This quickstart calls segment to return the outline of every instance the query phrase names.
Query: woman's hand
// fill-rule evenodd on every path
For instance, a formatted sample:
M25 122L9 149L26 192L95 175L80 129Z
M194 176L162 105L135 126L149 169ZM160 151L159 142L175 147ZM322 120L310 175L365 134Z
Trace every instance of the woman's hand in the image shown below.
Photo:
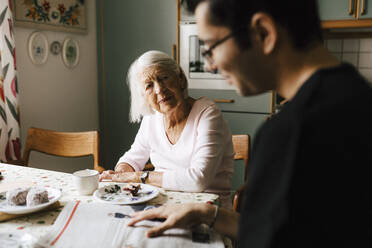
M131 165L127 163L121 163L115 166L115 172L133 172L135 171Z
M198 224L205 223L210 224L213 219L215 210L215 206L209 204L195 203L190 203L186 204L172 204L163 206L158 208L154 208L146 211L136 212L132 214L132 218L128 224L128 226L133 226L139 221L157 218L166 220L161 224L148 230L146 234L149 237L153 237L161 235L165 231L171 228L179 227L180 228L189 228Z
M139 173L133 172L116 172L111 170L107 170L102 172L99 178L99 181L101 181L105 179L117 182L127 182L140 183L141 181Z
M116 172L112 170L108 170L104 171L100 174L99 179L99 181L102 181L104 179L108 180L112 180L112 177Z

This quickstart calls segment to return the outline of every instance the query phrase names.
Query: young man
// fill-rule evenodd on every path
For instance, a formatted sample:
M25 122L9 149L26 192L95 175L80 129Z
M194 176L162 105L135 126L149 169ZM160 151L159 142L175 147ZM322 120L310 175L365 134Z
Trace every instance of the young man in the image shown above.
M241 215L205 204L189 204L182 207L172 205L145 212L136 213L129 225L133 225L140 220L152 218L166 218L165 222L148 232L148 236L155 236L172 227L187 227L201 223L211 224L219 232L238 239L239 247L335 247L349 245L355 248L358 243L371 247L372 227L371 183L372 147L372 90L364 78L350 65L341 63L324 49L316 1L276 0L187 0L187 4L190 10L195 12L198 28L198 35L208 49L204 53L210 70L217 70L245 96L258 94L272 89L288 101L281 111L264 124L256 135L250 163L250 171L243 209Z

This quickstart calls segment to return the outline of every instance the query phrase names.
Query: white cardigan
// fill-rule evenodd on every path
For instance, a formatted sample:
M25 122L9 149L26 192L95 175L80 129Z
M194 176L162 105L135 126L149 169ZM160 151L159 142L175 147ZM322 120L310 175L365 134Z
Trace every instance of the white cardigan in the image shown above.
M176 144L171 144L166 135L163 122L163 115L157 112L153 115L145 116L142 121L134 142L129 150L119 159L118 164L124 162L128 163L137 171L143 170L146 162L150 159L155 168L155 171L163 172L163 178L162 187L171 190L197 192L207 191L208 192L223 192L230 191L231 187L231 179L233 171L233 149L231 133L220 111L215 103L204 97L195 101L181 135Z

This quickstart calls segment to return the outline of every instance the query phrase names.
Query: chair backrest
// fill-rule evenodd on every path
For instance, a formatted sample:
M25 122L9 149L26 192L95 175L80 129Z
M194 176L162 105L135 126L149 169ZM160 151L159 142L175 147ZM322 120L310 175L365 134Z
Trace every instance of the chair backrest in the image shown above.
M250 136L247 134L241 134L237 135L232 135L232 141L235 154L234 156L234 160L243 160L244 162L244 181L248 180L247 179L248 169L248 163L250 148L249 150L250 144Z
M246 183L248 172L248 163L250 151L250 136L247 134L241 134L239 135L232 135L232 140L235 154L234 156L234 160L243 160L244 162L244 180ZM246 184L245 184L237 190L234 195L233 202L233 210L237 212L240 212L241 204L242 206L242 201Z
M74 132L60 132L31 127L29 128L23 158L24 163L28 165L30 153L32 151L36 151L44 153L49 155L53 155L63 157L72 157L93 156L94 164L94 169L101 172L105 169L98 165L99 161L99 151L98 147L99 139L98 131Z

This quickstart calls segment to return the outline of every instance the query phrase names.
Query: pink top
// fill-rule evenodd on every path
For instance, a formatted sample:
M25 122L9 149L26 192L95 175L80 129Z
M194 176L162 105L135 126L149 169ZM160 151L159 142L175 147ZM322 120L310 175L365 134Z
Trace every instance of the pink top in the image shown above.
M173 190L195 192L225 192L231 190L231 179L233 171L233 149L231 133L219 109L215 103L204 97L195 101L181 135L176 144L171 144L166 135L163 122L163 115L157 112L153 115L145 116L142 121L134 142L129 150L119 159L118 164L124 162L128 163L137 171L142 170L150 157L152 163L157 171L163 172L163 178L162 187L169 190Z

